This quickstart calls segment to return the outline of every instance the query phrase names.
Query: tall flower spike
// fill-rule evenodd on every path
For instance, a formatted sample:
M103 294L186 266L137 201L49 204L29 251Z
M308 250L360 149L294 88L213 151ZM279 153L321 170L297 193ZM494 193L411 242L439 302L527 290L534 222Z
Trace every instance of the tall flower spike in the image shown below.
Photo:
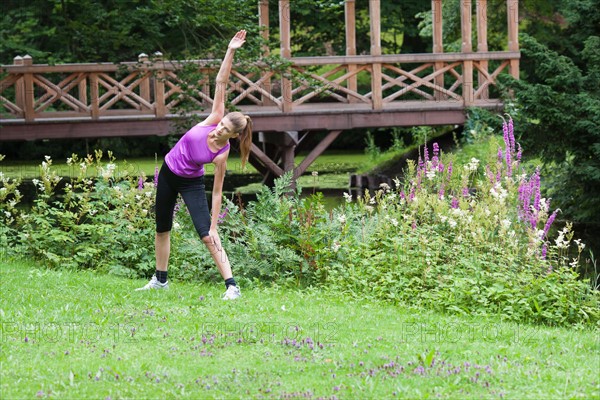
M511 152L514 153L515 151L515 144L514 129L514 125L512 117L509 116L508 129L508 134Z

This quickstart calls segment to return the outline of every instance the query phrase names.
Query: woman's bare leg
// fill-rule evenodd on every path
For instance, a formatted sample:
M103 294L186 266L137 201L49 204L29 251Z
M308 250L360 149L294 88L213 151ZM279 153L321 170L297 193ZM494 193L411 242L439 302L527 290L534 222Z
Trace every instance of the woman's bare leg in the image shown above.
M217 267L223 279L226 280L233 277L231 266L226 253L224 249L221 244L219 236L205 236L202 240L207 247L213 259L217 265Z
M156 270L161 271L167 271L169 257L170 255L170 232L168 231L166 232L156 233L155 240L155 248L156 266Z

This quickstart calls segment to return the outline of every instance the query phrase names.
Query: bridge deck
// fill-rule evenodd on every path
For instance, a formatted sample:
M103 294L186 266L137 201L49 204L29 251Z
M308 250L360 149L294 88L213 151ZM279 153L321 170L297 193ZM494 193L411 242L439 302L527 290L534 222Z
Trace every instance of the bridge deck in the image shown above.
M357 128L428 125L444 125L461 124L465 122L464 103L456 101L405 101L386 103L381 110L374 110L367 104L321 103L302 104L295 107L293 113L284 113L274 106L239 106L239 110L253 117L255 131L274 131L346 130ZM144 115L105 116L93 121L90 117L58 118L38 118L34 121L26 123L23 119L0 119L0 140L31 140L65 138L84 138L122 136L159 136L169 134L172 130L174 120L181 117L174 115L167 115L163 118L158 118L151 114L145 116ZM491 109L502 108L501 100L477 100L473 106ZM201 117L207 113L199 113Z

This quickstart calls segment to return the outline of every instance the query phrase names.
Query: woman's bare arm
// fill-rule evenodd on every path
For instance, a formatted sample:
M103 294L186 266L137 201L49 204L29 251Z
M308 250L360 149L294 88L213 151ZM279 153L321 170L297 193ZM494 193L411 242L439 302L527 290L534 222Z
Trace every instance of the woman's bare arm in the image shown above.
M246 31L244 30L239 30L230 42L225 56L222 62L218 73L216 79L215 95L213 100L213 104L211 113L200 125L211 125L218 124L224 116L225 108L225 98L230 74L236 49L240 48L245 43Z

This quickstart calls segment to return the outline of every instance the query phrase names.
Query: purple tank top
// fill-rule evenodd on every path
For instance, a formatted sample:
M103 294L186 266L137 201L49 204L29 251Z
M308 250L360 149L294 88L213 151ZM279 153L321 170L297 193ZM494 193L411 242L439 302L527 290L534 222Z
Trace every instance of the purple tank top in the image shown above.
M190 178L204 176L204 164L211 163L216 156L228 150L230 146L229 143L217 152L214 152L209 149L207 141L208 135L217 125L212 125L206 126L196 125L184 134L176 144L165 157L165 161L170 170L178 176Z

